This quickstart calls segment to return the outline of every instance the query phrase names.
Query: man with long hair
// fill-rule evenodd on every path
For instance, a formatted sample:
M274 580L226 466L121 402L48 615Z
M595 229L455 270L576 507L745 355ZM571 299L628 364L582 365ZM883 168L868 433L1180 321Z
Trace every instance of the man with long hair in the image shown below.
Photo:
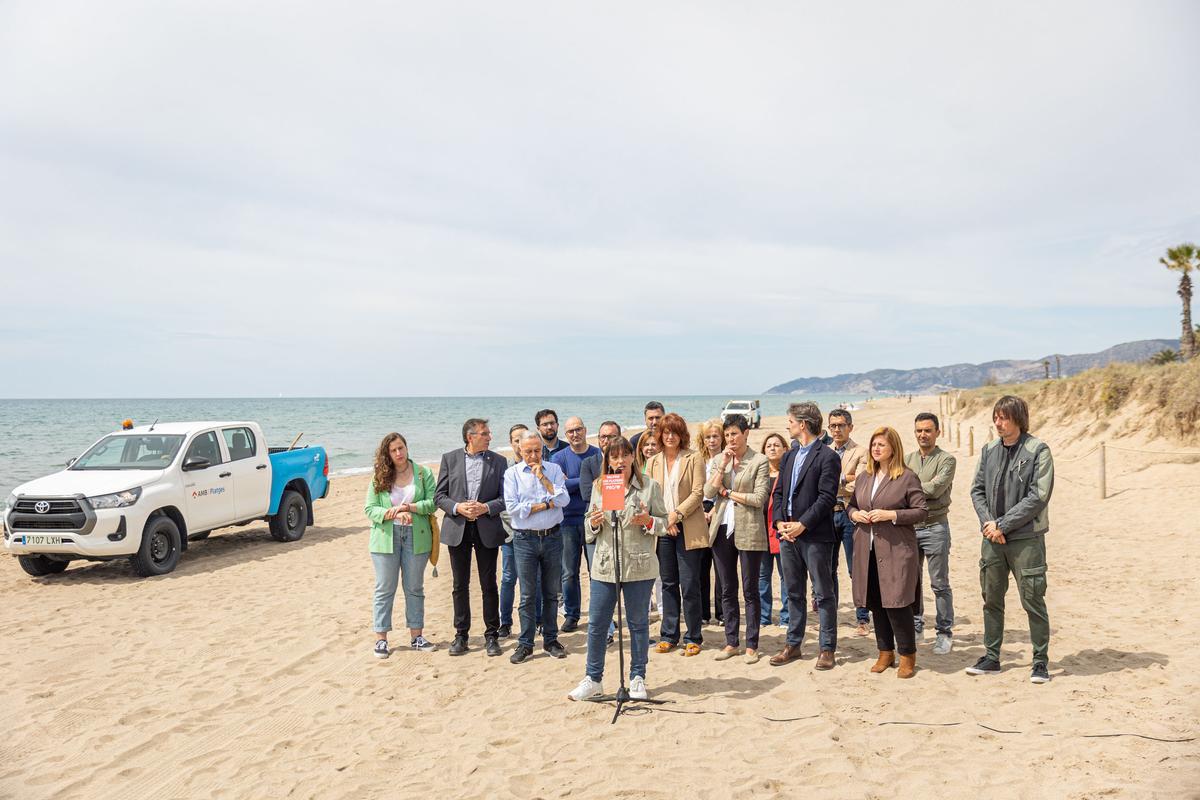
M1030 681L1039 684L1049 682L1048 661L1050 626L1044 595L1047 588L1045 535L1048 530L1048 507L1054 484L1053 459L1048 445L1029 434L1029 411L1023 399L1008 394L997 401L992 412L998 438L984 445L971 491L982 534L980 575L983 599L985 655L965 671L975 676L1001 672L999 660L1003 637L1005 601L1010 573L1017 580L1018 594L1028 618L1033 655Z

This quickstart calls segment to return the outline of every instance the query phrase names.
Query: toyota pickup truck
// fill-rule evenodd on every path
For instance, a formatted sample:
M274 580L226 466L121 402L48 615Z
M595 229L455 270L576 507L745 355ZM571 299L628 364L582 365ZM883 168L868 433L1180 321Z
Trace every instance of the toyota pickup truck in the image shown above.
M740 415L746 419L751 428L760 428L762 421L759 400L730 400L720 414L723 422L731 416Z
M18 486L3 507L4 545L28 574L39 577L62 572L72 560L107 560L128 557L138 576L153 576L171 573L189 542L201 539L217 528L266 520L273 539L286 543L299 540L313 520L313 501L328 494L329 462L322 447L268 448L260 426L252 422L183 422L125 429L106 435L57 473Z

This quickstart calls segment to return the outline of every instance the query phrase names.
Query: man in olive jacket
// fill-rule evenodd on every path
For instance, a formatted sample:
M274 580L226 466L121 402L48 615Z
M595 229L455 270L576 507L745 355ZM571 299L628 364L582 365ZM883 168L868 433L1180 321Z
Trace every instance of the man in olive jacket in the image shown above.
M994 406L993 419L999 438L983 447L970 495L982 528L980 575L983 598L985 655L966 672L973 675L1000 673L999 656L1003 638L1005 601L1010 571L1017 581L1018 593L1028 617L1033 656L1031 682L1044 683L1050 680L1047 668L1050 627L1044 596L1046 589L1046 562L1045 535L1048 529L1048 506L1054 483L1053 459L1048 445L1028 433L1029 421L1027 404L1015 396L1003 396Z

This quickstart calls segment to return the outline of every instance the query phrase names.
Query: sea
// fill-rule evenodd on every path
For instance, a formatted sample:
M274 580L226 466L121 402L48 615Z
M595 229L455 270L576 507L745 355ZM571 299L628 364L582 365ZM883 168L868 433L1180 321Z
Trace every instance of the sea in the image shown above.
M120 429L123 419L132 419L136 425L203 420L255 421L262 426L269 446L287 446L300 434L299 444L321 445L327 450L333 477L369 472L375 448L386 433L399 430L408 441L411 457L421 463L438 463L441 454L462 445L461 426L468 417L490 419L494 450L508 452L508 427L519 422L533 427L534 413L543 408L555 409L562 423L569 416L580 416L593 436L603 420L613 419L630 431L643 427L643 407L649 398L626 396L566 396L558 397L414 397L380 398L0 399L0 499L22 483L59 470L106 434ZM760 399L763 417L785 415L788 404L801 399L816 401L825 412L842 402L861 404L862 395L742 395L724 396L663 396L654 398L692 423L717 416L729 399Z

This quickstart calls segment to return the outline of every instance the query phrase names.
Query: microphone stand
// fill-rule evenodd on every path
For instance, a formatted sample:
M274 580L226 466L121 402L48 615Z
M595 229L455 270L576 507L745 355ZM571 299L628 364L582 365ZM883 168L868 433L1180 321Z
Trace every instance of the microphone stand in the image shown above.
M617 511L611 511L611 519L614 541L615 576L616 580L618 651L619 673L620 678L619 687L615 694L601 695L591 699L591 702L604 703L614 701L616 705L615 712L610 724L614 724L623 711L624 706L637 703L656 705L664 704L669 701L650 699L636 699L630 697L625 681L624 656L623 658L624 641L622 577L620 555L623 528L620 524ZM589 626L597 623L589 619Z

